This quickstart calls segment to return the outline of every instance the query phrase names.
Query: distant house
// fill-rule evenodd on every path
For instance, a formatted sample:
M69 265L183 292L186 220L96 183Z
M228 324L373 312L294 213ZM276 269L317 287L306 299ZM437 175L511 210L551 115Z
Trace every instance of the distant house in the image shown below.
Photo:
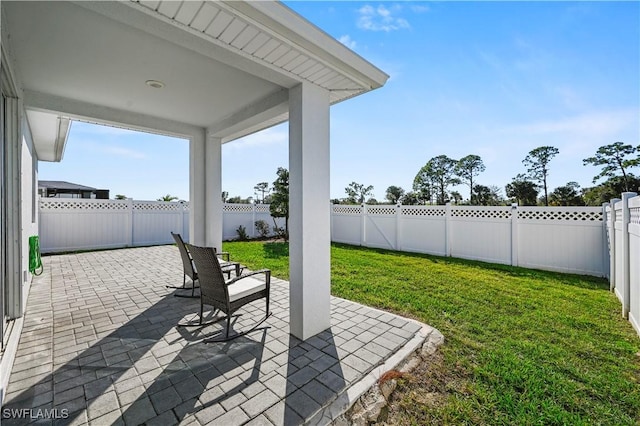
M109 190L90 187L63 181L54 181L40 180L38 183L38 192L41 197L52 198L86 198L109 199Z

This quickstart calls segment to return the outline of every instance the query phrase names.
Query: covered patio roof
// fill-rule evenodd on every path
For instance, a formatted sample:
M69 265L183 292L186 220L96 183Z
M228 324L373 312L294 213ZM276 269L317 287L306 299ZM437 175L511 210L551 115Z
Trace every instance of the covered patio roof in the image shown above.
M288 120L288 90L302 82L308 82L328 90L332 104L382 86L388 76L334 39L279 2L199 1L50 2L46 1L23 2L2 1L3 39L8 41L9 52L16 65L19 83L24 91L24 104L40 160L58 161L62 158L69 119L92 121L179 136L189 136L199 128L207 129L210 135L226 142Z
M189 142L190 220L189 236L193 245L222 246L222 209L221 144L287 120L289 124L289 196L291 260L291 333L304 340L330 327L329 105L382 86L389 76L277 1L134 1L2 2L2 36L3 64L9 61L28 123L24 132L30 135L39 160L61 161L70 120L83 120L187 138Z

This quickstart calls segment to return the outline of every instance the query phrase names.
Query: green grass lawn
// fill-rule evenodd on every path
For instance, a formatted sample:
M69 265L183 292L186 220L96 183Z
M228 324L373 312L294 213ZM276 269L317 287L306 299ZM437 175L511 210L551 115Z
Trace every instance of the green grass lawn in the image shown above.
M605 280L591 277L554 273L472 261L332 244L332 294L341 297L415 318L437 328L444 334L446 341L430 364L421 366L412 377L402 381L391 404L389 422L403 424L586 424L636 425L640 423L640 339L620 313L620 305ZM228 242L222 248L250 268L271 268L274 276L288 280L288 246L284 243Z

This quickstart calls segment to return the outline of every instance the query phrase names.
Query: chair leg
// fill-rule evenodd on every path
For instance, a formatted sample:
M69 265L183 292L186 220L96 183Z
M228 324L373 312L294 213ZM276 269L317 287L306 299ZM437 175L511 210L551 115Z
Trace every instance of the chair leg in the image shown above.
M226 332L225 337L213 337L205 339L201 342L206 343L212 343L225 342L233 340L239 337L244 336L255 331L262 330L266 330L272 327L266 326L260 327L268 318L272 314L270 313L262 319L251 328L242 332L229 336L230 324L230 316L227 317L227 328ZM223 330L219 330L221 331L214 333L217 335L221 335Z
M201 297L199 295L195 295L195 289L200 287L195 285L195 279L194 281L193 279L191 291L192 289L191 295L179 294L174 294L174 297L189 298L197 298ZM174 288L187 290L186 285L186 275L184 275L183 280L183 286L182 288L176 287L172 287L166 286L169 288Z
M168 285L164 286L167 288L180 289L186 289L186 274L184 274L183 277L183 285L181 286L172 286Z

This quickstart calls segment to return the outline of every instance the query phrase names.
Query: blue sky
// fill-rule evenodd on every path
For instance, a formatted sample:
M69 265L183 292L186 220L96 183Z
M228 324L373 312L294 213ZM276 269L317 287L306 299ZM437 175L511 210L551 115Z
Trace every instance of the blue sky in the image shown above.
M286 2L287 5L391 76L385 87L331 107L331 198L345 197L344 189L351 181L374 186L374 196L382 201L387 187L394 184L410 191L415 174L430 158L443 154L456 159L472 153L481 156L486 166L477 183L502 187L525 169L522 161L529 151L543 145L556 146L561 152L550 164L550 189L574 181L587 188L599 169L582 165L582 159L594 154L599 146L619 141L639 145L640 136L640 2ZM40 162L39 175L42 180L63 180L111 190L111 196L121 194L138 199L155 199L167 193L188 200L188 142L181 140L79 123L73 124L62 164ZM252 196L255 184L262 181L273 182L278 166L288 167L287 124L223 145L223 189L233 195ZM467 197L468 189L462 185L457 189Z

